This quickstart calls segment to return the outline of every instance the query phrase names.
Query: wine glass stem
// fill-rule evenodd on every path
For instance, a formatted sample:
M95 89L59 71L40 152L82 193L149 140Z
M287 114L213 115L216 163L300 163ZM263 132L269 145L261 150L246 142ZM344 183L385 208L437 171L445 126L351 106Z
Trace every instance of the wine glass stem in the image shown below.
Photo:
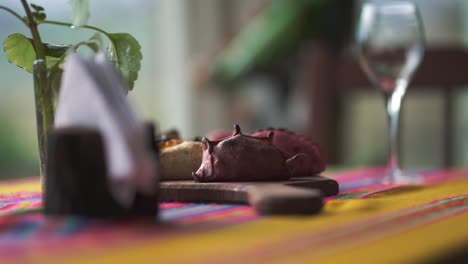
M386 107L388 120L389 132L389 149L388 166L389 180L392 181L399 175L396 175L400 172L399 159L399 122L401 105L403 97L406 91L407 82L402 80L397 82L397 87L393 92L385 94Z

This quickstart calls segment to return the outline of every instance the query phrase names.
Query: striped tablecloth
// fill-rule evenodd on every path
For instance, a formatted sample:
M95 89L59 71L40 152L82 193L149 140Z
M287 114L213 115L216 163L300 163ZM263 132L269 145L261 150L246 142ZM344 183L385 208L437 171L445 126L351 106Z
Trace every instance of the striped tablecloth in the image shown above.
M425 184L418 186L388 186L376 184L374 179L385 174L382 168L366 168L324 175L338 180L340 184L340 195L328 199L322 213L316 216L300 217L259 217L250 206L235 205L163 203L159 222L131 220L108 222L72 217L57 219L47 219L40 212L42 205L39 180L35 178L0 183L0 263L263 263L303 263L315 261L334 263L398 263L435 261L468 247L468 170L460 169L421 171Z

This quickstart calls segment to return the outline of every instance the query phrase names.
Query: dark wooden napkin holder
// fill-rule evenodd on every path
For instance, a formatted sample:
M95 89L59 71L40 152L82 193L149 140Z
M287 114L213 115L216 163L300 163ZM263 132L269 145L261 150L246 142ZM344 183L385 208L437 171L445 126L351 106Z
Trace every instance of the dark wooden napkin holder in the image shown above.
M103 138L97 130L80 127L54 129L49 136L48 153L48 171L44 181L44 213L49 216L58 216L73 215L96 218L125 218L129 217L156 218L159 210L159 202L158 198L159 188L159 182L157 176L154 183L158 191L153 195L145 195L137 193L132 206L128 208L121 206L112 196L109 188ZM148 141L154 154L155 162L159 162L159 149L154 137L155 131L153 124L148 124L147 129L151 137Z

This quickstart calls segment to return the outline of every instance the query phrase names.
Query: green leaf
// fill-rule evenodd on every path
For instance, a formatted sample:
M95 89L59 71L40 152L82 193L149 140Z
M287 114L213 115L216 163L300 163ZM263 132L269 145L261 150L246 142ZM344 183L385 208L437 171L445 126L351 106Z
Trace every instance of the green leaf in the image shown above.
M34 4L30 4L30 5L34 11L32 11L32 15L36 21L38 23L40 23L47 19L45 18L47 17L45 13L44 12L44 8L41 6Z
M27 37L19 33L15 33L8 36L3 43L4 49L10 62L15 64L19 67L23 68L28 72L32 73L33 69L33 63L36 58L36 53L33 45Z
M37 23L40 23L44 21L45 19L46 21L46 14L42 12L32 12L32 14Z
M54 67L58 63L64 62L62 58L52 57L46 56L46 61L47 69L50 69Z
M39 11L44 11L44 8L41 6L31 3L30 6L36 11L41 12Z
M19 33L16 33L9 36L4 42L4 48L10 62L13 63L31 73L32 73L33 69L33 63L36 58L36 53L31 39ZM66 53L73 45L55 45L44 43L45 51L46 58L47 68L50 69L56 65L57 63L61 63ZM25 42L29 42L29 44Z
M66 52L73 46L71 45L54 45L46 43L42 43L44 44L45 51L45 55L50 57L59 58L66 54Z
M73 26L78 27L82 26L86 24L90 14L89 11L89 0L69 0L69 3L71 7L71 21L73 25Z
M117 33L113 34L107 34L111 42L110 52L112 59L124 80L127 82L129 90L132 90L134 85L135 80L138 78L138 73L141 67L142 54L141 53L141 48L138 42L134 37L129 34L125 33Z

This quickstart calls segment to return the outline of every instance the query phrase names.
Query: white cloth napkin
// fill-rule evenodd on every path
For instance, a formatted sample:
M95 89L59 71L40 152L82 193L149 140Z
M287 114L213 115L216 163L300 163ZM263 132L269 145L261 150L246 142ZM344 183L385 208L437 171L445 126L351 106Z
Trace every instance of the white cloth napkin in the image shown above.
M131 207L136 192L151 194L155 192L156 163L150 149L149 137L142 121L138 119L127 98L125 86L113 65L103 53L87 59L82 59L76 54L70 54L65 63L54 126L58 128L79 126L98 130L103 138L111 192L116 200L124 207Z

